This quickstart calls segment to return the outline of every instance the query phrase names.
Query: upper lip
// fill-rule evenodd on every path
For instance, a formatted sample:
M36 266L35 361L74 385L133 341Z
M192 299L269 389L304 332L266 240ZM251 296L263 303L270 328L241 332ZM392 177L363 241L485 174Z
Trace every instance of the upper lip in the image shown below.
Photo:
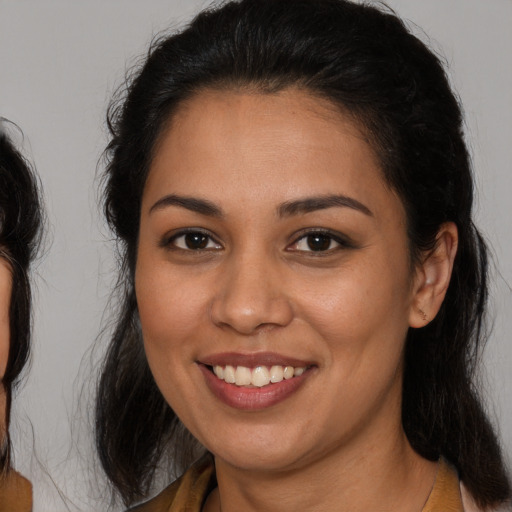
M259 366L283 366L304 367L313 366L312 362L291 357L284 355L271 352L259 352L246 354L234 352L225 352L208 355L199 359L198 362L208 366L242 366L251 368Z

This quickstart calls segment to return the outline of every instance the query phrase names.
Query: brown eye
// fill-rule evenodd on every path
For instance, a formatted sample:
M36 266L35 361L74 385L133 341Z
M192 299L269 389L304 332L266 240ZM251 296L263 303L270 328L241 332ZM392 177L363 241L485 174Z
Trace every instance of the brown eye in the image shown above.
M294 250L308 252L322 252L330 250L340 246L340 243L333 239L333 237L327 234L319 233L311 233L301 238L295 243Z
M341 234L333 233L329 231L314 231L312 230L305 233L296 240L287 250L304 253L321 253L326 252L330 253L342 249L352 248L354 245L344 238Z
M208 237L200 233L190 233L184 236L184 241L187 248L192 250L199 249L203 249L207 247L208 243Z
M222 247L217 243L208 235L199 231L189 231L191 232L182 233L175 236L170 240L170 244L175 247L183 250L196 251L215 249L219 249Z
M329 236L318 234L315 234L306 236L306 242L309 249L313 251L325 251L331 248L331 245L334 241Z

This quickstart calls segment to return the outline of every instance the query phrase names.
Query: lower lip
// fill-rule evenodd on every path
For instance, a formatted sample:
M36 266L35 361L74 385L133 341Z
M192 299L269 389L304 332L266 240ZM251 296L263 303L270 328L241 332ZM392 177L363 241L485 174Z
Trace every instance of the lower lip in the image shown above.
M259 388L255 387L251 388L228 383L216 377L208 367L199 363L198 365L204 376L208 387L217 398L229 406L241 410L259 410L267 408L282 402L296 392L310 375L311 369L306 370L302 375L286 380Z

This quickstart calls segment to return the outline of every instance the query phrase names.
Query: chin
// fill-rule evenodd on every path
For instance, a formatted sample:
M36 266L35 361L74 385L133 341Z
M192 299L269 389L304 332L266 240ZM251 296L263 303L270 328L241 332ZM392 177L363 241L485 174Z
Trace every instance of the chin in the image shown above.
M297 460L297 454L288 454L272 452L267 453L263 453L259 450L253 450L246 452L230 453L226 453L215 455L216 459L221 459L225 463L240 470L251 472L266 472L264 473L284 471L300 466L300 456Z
M248 471L263 471L267 472L280 471L299 467L305 461L304 442L297 439L292 435L287 432L283 437L271 435L269 437L257 436L250 442L245 438L233 443L232 437L229 444L220 445L217 438L210 450L216 458L221 460L227 464L238 469ZM299 454L298 447L302 447Z

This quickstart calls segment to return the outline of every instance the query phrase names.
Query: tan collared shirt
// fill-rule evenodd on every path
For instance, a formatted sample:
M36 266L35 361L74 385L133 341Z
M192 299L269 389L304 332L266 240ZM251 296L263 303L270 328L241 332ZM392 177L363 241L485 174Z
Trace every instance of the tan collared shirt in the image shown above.
M205 456L193 465L182 477L162 491L159 495L147 502L134 508L129 512L200 512L207 497L216 484L213 462L211 456ZM481 512L475 505L467 492L461 487L456 470L443 459L441 459L434 484L428 499L421 512Z

